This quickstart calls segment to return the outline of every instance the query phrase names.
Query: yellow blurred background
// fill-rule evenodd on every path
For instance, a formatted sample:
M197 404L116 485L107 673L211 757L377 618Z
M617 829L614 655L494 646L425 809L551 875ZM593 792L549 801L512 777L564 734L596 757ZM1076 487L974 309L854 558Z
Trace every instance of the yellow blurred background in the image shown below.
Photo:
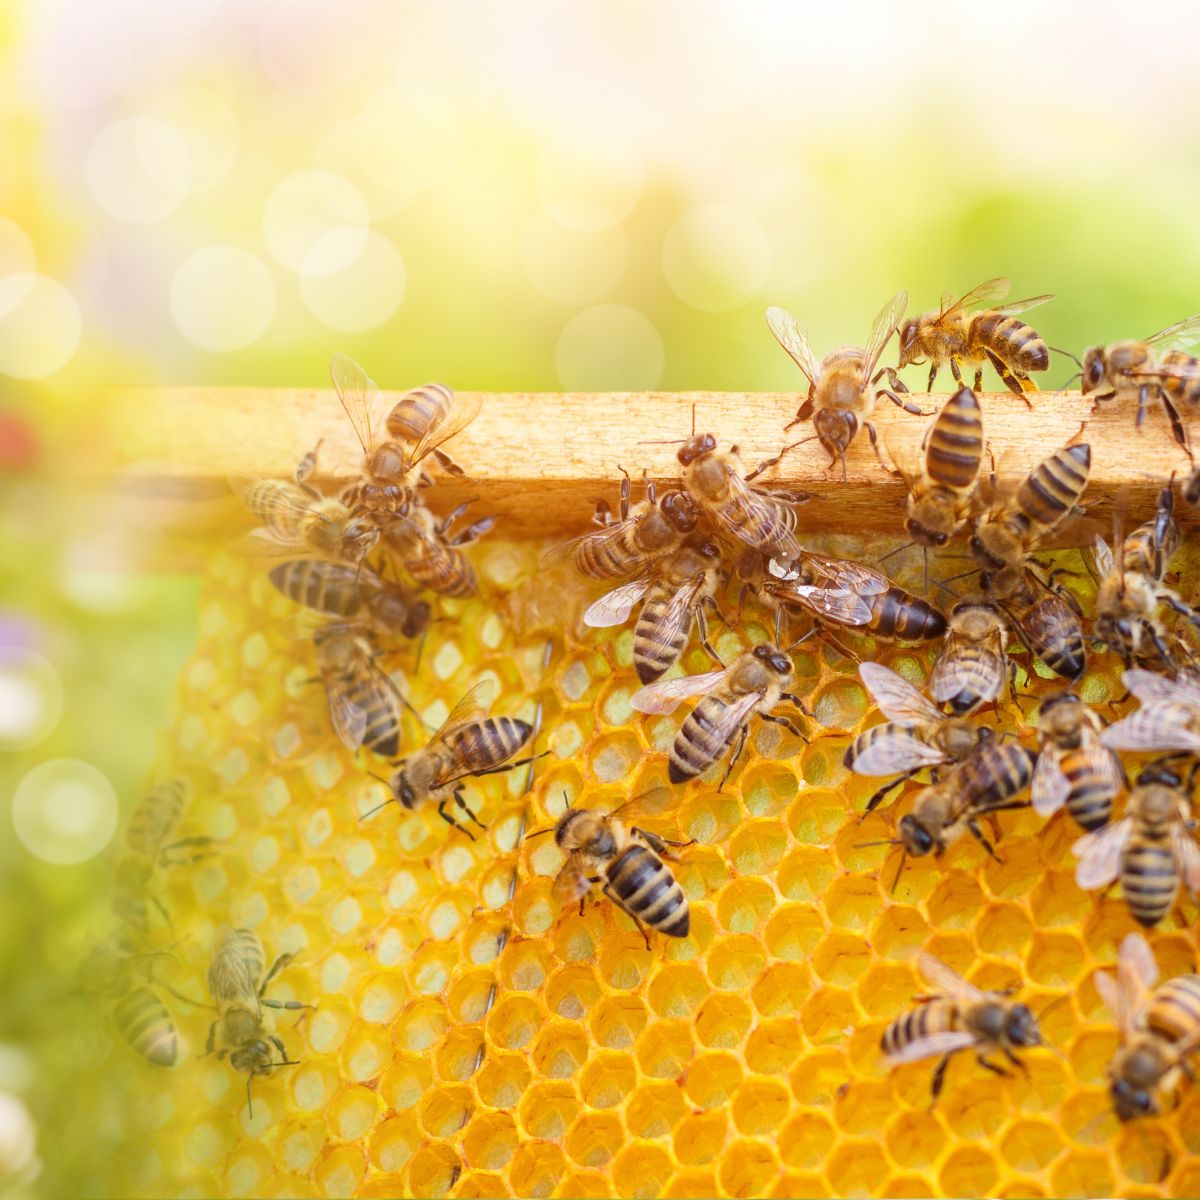
M25 1L0 9L0 460L4 473L0 543L0 784L5 792L0 935L0 1184L67 1195L87 1177L89 1115L71 1102L73 1001L59 982L103 917L104 851L142 784L172 679L195 639L195 579L137 570L111 548L128 511L80 485L110 383L324 384L331 351L349 352L389 387L439 378L457 387L494 390L789 389L798 373L765 332L763 308L783 303L808 323L816 350L862 339L884 298L903 286L917 309L996 274L1012 275L1015 295L1057 292L1038 322L1049 343L1078 353L1089 343L1148 333L1199 308L1200 78L1194 68L1200 13L1175 4L729 3L391 3L381 0ZM1050 373L1056 385L1074 368L1063 358Z

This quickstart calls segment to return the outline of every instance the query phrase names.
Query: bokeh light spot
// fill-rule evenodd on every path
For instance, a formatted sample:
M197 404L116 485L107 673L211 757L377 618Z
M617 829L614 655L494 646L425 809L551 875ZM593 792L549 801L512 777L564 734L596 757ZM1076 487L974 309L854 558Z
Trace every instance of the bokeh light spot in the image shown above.
M79 306L71 292L58 281L36 273L23 299L16 307L0 316L0 371L17 378L32 379L48 376L63 367L75 353L81 337L82 321Z
M186 143L170 124L150 117L133 117L115 121L99 133L89 149L86 165L87 184L92 197L102 210L117 220L132 223L146 223L162 220L179 206L191 190L193 179L191 158Z
M713 203L696 207L685 213L673 224L664 241L662 259L664 273L673 291L691 307L708 312L724 312L740 307L755 297L766 282L771 264L771 248L766 234L752 215L733 205Z
M0 647L0 749L13 750L28 748L43 740L57 725L63 706L63 689L58 673L52 664L37 652L21 647Z
M18 838L29 852L44 861L60 865L76 864L93 857L105 848L115 832L118 818L118 803L113 787L105 775L94 766L81 760L57 759L40 764L27 773L18 784L12 800L13 822Z
M221 95L211 89L185 84L162 93L146 106L145 115L160 120L176 131L186 146L191 164L193 186L197 188L212 188L225 179L236 162L241 140L240 123L234 109Z
M357 188L342 176L325 170L306 170L288 177L277 186L266 203L263 220L264 235L273 255L284 265L301 274L319 276L332 274L350 266L361 253L367 241L369 213L366 202Z
M0 216L0 317L12 310L26 298L33 286L36 267L36 254L32 242L22 227L6 217Z
M258 257L239 247L228 245L214 245L196 252L180 265L170 285L170 309L177 328L190 341L201 348L215 352L235 351L252 344L267 330L275 311L276 301L275 285L267 268Z
M346 0L274 0L262 5L258 35L258 50L264 68L271 79L287 90L310 96L326 95L345 87L352 82L362 67L366 50L364 23L357 5Z
M13 1183L18 1194L25 1190L19 1184L29 1184L37 1173L26 1174L35 1162L36 1140L36 1129L27 1108L19 1098L0 1091L0 1177L6 1184ZM23 1173L26 1178L16 1182Z
M632 146L613 135L592 131L561 136L549 142L539 156L536 175L537 192L543 206L560 224L579 231L597 231L616 225L630 212L640 196L644 179L643 163Z
M526 272L537 289L550 299L565 305L578 306L595 303L608 294L619 282L625 270L627 258L627 245L624 233L618 228L583 234L566 228L543 214L534 219L523 243L523 259Z
M658 383L662 374L664 354L661 338L653 325L644 315L629 307L611 304L591 307L573 317L562 330L557 343L555 358L557 373L564 388L577 391L620 391L653 389Z
M389 318L403 300L406 283L406 274L403 260L393 242L374 230L368 231L361 254L344 269L324 276L305 274L301 281L301 293L305 303L314 316L330 329L346 332L363 332L376 328Z

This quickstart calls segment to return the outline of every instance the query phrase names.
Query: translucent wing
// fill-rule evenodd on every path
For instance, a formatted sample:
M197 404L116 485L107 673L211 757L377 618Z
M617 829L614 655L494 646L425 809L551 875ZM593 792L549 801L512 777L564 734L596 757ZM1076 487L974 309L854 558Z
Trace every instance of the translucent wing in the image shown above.
M541 557L542 564L546 565L575 556L578 549L585 543L598 547L612 544L621 540L627 531L636 526L640 516L632 515L622 520L616 521L602 528L589 531L548 548ZM631 563L631 571L636 564Z
M1152 951L1145 937L1139 933L1130 933L1123 939L1118 955L1118 978L1129 984L1131 994L1136 990L1148 991L1153 988L1159 978L1159 971Z
M864 376L869 377L873 372L879 357L888 341L903 318L908 301L908 293L902 290L894 295L877 315L864 350Z
M900 725L911 727L944 719L944 714L911 684L889 668L875 662L862 662L859 667L860 675L876 703L888 719Z
M1130 1015L1122 1001L1121 993L1117 981L1105 971L1098 971L1094 977L1094 982L1098 993L1114 1019L1122 1036L1127 1037L1130 1031Z
M731 470L727 472L727 485L731 494L736 494L737 500L744 509L757 515L757 520L751 520L744 526L726 525L728 531L756 549L766 549L761 544L744 536L743 529L747 527L753 529L755 525L769 523L779 526L778 512L780 507L787 509L787 503L747 484L740 474ZM800 545L793 533L781 527L773 549L786 558L794 558L800 554Z
M690 629L697 595L704 584L703 578L698 578L677 589L672 595L667 605L653 626L648 654L652 658L657 658L660 652L674 648L681 635L686 636ZM640 626L641 632L645 633L645 626Z
M1164 379L1176 379L1190 381L1200 379L1200 360L1194 359L1186 362L1159 363L1145 370L1132 370L1124 373L1131 378Z
M1113 882L1120 870L1123 853L1133 827L1132 818L1128 817L1082 836L1073 845L1073 852L1079 860L1075 879L1079 887L1086 890L1104 887Z
M995 306L995 311L1005 315L1015 315L1029 310L1055 298L1053 293L1041 295L1018 301L1014 301Z
M242 950L238 933L227 924L222 924L214 934L212 957L208 974L209 986L214 999L219 1001L253 1000L257 1008L256 983Z
M726 703L714 717L708 732L715 742L723 745L731 740L744 724L759 702L761 698L757 692L750 692Z
M569 904L577 901L589 891L591 886L581 856L576 852L571 852L555 877L552 887L552 894L560 903Z
M1180 724L1176 710L1159 702L1146 705L1124 718L1104 728L1101 734L1101 743L1110 749L1139 752L1191 751L1200 754L1200 735Z
M791 313L780 307L773 306L767 309L766 317L768 325L775 338L796 363L811 383L815 381L819 374L819 366L809 345L806 332Z
M344 745L352 751L357 750L362 744L368 728L368 714L366 710L349 698L341 688L335 687L327 690L328 704L331 722L335 732Z
M890 1064L897 1065L917 1061L928 1057L945 1055L974 1045L976 1040L975 1035L967 1030L938 1032L913 1041L887 1057Z
M794 600L822 616L844 625L855 627L868 624L872 616L871 610L864 600L853 592L842 589L831 589L796 583L787 583L769 587L770 593L784 600Z
M1093 546L1093 552L1098 572L1103 579L1112 572L1114 565L1113 553L1102 537L1096 534Z
M1145 669L1133 668L1124 671L1122 677L1125 688L1144 704L1160 701L1175 702L1193 705L1200 709L1200 688L1190 679L1172 679Z
M455 394L453 404L449 413L443 421L428 431L413 450L410 460L410 465L414 465L460 432L476 418L482 405L481 397L477 394L465 395Z
M1007 295L1011 287L1011 279L1004 277L997 277L981 284L969 291L958 299L942 306L939 317L943 319L957 313L966 308L1000 300Z
M299 519L308 515L313 511L314 505L312 496L289 481L243 474L233 474L226 477L231 489L248 510L260 516L265 513L261 502L265 485L269 492L270 506L272 510L292 515Z
M686 699L708 693L718 686L726 675L726 670L722 669L710 672L657 681L641 688L630 697L630 706L635 711L650 714L670 714Z
M489 680L481 680L470 688L453 707L441 725L429 739L428 747L444 741L455 729L485 717L493 697L494 683Z
M651 579L643 578L620 586L608 592L590 605L584 615L584 622L587 626L595 628L605 628L624 624L630 616L633 606L645 596L651 585Z
M1158 331L1144 339L1145 344L1160 349L1186 349L1196 344L1200 337L1200 314L1195 314Z
M856 592L861 595L876 595L886 593L892 585L889 579L876 569L850 560L835 560L825 559L806 551L801 554L804 562L817 574L833 582L837 587Z
M918 955L917 966L922 977L936 993L968 1002L975 1002L985 998L987 994L970 983L927 951L923 951Z
M1183 819L1178 819L1172 823L1171 836L1173 855L1181 877L1188 890L1194 897L1200 889L1200 849Z
M289 538L281 536L266 527L259 527L235 539L229 544L236 553L257 557L296 557L311 553L307 541L302 538Z
M897 725L889 725L876 728L874 740L860 753L855 755L850 765L854 773L871 776L897 775L926 766L932 766L945 762L945 755L935 747L916 738L910 730Z
M1033 775L1031 786L1031 799L1034 810L1044 819L1048 819L1064 805L1070 789L1070 784L1060 767L1058 753L1052 746L1041 750Z
M380 402L378 387L357 362L345 355L338 353L333 355L331 362L331 377L340 400L364 452L368 452L374 447L373 418Z

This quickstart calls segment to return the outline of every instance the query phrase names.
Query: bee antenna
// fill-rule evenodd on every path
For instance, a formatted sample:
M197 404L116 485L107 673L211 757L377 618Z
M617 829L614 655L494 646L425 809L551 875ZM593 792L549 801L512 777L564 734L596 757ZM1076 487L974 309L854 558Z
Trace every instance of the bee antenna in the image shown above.
M524 840L527 841L537 837L539 837L554 831L554 827L549 827L534 831L526 834Z
M890 839L885 839L870 841L862 843L855 843L853 848L857 849L874 847L884 845L893 846L903 844L901 839L892 838Z
M675 444L682 444L689 439L672 439L670 440L654 440L640 441L635 444L640 445L659 445L664 444L668 445Z
M1075 372L1064 381L1063 386L1064 390L1074 381L1081 378L1081 372Z
M247 1094L248 1114L250 1119L253 1120L253 1110L252 1105L251 1084L255 1074L249 1073L247 1079L247 1083L246 1088Z
M691 436L694 437L696 424L696 404L694 401L692 405L691 424Z
M966 572L961 575L949 577L949 580L933 580L934 586L954 598L956 601L961 600L961 596L952 589L947 586L947 583L956 579L975 573L976 572Z
M1071 359L1082 371L1082 361L1072 352L1051 346L1047 348L1055 353L1062 355ZM1076 376L1071 377L1075 378Z
M385 784L392 793L389 798L380 804L373 807L360 815L359 820L361 821L373 815L389 804L396 802L394 791L392 787L391 781L373 772L367 772L371 777Z
M914 541L909 541L898 546L891 551L877 558L876 563L882 563L899 553L915 545Z
M563 794L565 807L569 810L572 806L570 797L568 792L564 787Z

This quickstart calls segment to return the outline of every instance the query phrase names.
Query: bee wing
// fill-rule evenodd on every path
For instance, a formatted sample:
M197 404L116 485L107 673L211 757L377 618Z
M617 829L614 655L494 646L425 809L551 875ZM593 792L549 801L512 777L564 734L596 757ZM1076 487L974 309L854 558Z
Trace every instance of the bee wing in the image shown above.
M1076 882L1081 889L1088 890L1107 886L1118 876L1123 852L1132 830L1133 824L1132 818L1127 817L1078 838L1072 848L1079 861L1076 873Z
M793 314L780 307L773 306L767 309L766 317L769 328L779 343L792 358L811 383L816 380L819 374L819 366L809 345L807 335Z
M1131 1022L1131 1016L1123 1002L1120 988L1113 976L1103 971L1098 971L1094 977L1095 986L1103 1002L1115 1020L1122 1036L1129 1036Z
M844 625L861 626L870 623L872 613L866 602L853 592L843 589L831 589L796 583L791 583L785 586L774 589L773 593L784 599L793 599L819 614Z
M577 548L584 543L602 545L621 538L627 530L636 525L638 518L634 515L594 530L590 530L578 536L556 544L547 549L541 557L541 565L549 565L573 556Z
M241 502L252 512L257 511L250 503L253 494L265 484L272 485L272 507L301 517L309 515L313 509L313 497L288 480L237 473L227 476L227 481L231 489Z
M1193 705L1200 709L1200 688L1190 679L1174 680L1145 669L1133 668L1124 671L1122 677L1125 688L1144 704L1160 701L1176 702Z
M635 711L650 714L668 714L674 711L683 700L708 693L718 686L727 674L725 668L701 674L678 677L673 679L656 681L637 690L630 698L630 706Z
M965 308L1003 299L1008 293L1011 287L1011 279L1004 277L997 277L980 284L957 299L948 303L944 301L938 319L943 319L956 313Z
M1157 349L1186 349L1196 344L1200 337L1200 314L1195 314L1162 329L1144 339L1144 343Z
M825 559L805 551L802 556L805 562L818 574L835 583L837 587L856 592L861 595L877 595L887 592L892 583L880 572L866 565L849 560L835 560Z
M788 507L787 502L772 495L768 492L751 486L737 472L729 471L726 476L730 492L737 492L744 507L757 511L763 520L775 520L777 506ZM794 558L799 555L801 549L798 541L790 531L782 531L775 546L776 552L786 558ZM737 535L738 531L730 526L729 532Z
M661 650L672 646L680 633L686 635L690 629L697 596L704 585L704 578L698 578L689 582L674 592L653 631L649 653L653 657Z
M349 750L355 751L362 745L368 726L368 712L352 700L341 689L327 692L331 723L337 736Z
M380 403L380 394L376 384L356 361L341 353L334 353L331 362L331 378L340 400L364 452L369 452L374 445L373 420Z
M995 306L995 311L1004 315L1014 315L1031 309L1055 298L1054 294L1050 293L1022 300L1009 302L1004 304Z
M1192 836L1184 819L1180 818L1172 823L1171 832L1171 840L1174 859L1182 879L1189 892L1194 896L1200 889L1200 848Z
M256 557L301 557L310 552L305 542L301 540L281 537L266 527L259 527L236 538L230 544L235 553Z
M922 977L937 993L968 1002L975 1002L985 998L987 994L970 983L927 951L922 951L917 957L917 966Z
M552 896L564 905L577 901L589 891L591 886L580 855L576 852L571 852L555 877L552 887Z
M976 1035L966 1030L937 1032L909 1043L894 1053L887 1055L888 1061L892 1066L917 1061L928 1057L945 1055L975 1045Z
M1046 820L1060 809L1066 801L1070 788L1069 781L1062 772L1057 753L1051 746L1041 750L1032 778L1031 789L1032 805L1036 813Z
M1131 992L1136 988L1148 991L1156 985L1159 975L1159 970L1151 948L1143 935L1139 933L1130 933L1123 939L1118 955L1118 978L1129 984Z
M452 407L444 421L427 432L413 450L410 462L413 466L461 431L476 418L483 402L478 394L462 395L455 393Z
M238 1000L252 998L257 1001L255 981L246 963L244 955L230 944L237 938L235 929L224 923L216 931L213 938L213 952L208 974L209 987L215 1000L220 1001Z
M1101 734L1102 744L1110 749L1139 752L1182 751L1200 752L1200 735L1181 725L1175 717L1174 709L1168 709L1160 702L1144 705L1132 714L1104 728Z
M908 727L944 720L944 714L911 684L889 668L881 664L867 661L860 664L859 669L860 676L880 709L889 721Z
M860 754L856 755L850 765L854 772L861 775L876 776L898 775L921 767L937 765L945 761L945 756L936 748L916 738L910 730L897 725L880 726L870 745Z
M481 680L470 688L459 700L450 711L440 727L431 736L428 743L429 748L443 741L457 728L485 716L493 697L494 684L489 680Z
M627 621L634 605L645 596L651 585L650 578L643 578L620 586L608 592L590 605L584 615L584 622L588 627L603 628L622 625Z
M867 378L871 375L881 353L904 316L908 301L908 293L902 290L894 295L875 317L864 351L864 360L863 373Z
M727 702L712 722L709 734L715 740L714 744L724 745L731 740L757 706L761 698L758 692L751 692Z
M1189 362L1161 363L1145 370L1132 370L1124 373L1131 378L1164 379L1178 379L1188 381L1200 379L1200 359Z

